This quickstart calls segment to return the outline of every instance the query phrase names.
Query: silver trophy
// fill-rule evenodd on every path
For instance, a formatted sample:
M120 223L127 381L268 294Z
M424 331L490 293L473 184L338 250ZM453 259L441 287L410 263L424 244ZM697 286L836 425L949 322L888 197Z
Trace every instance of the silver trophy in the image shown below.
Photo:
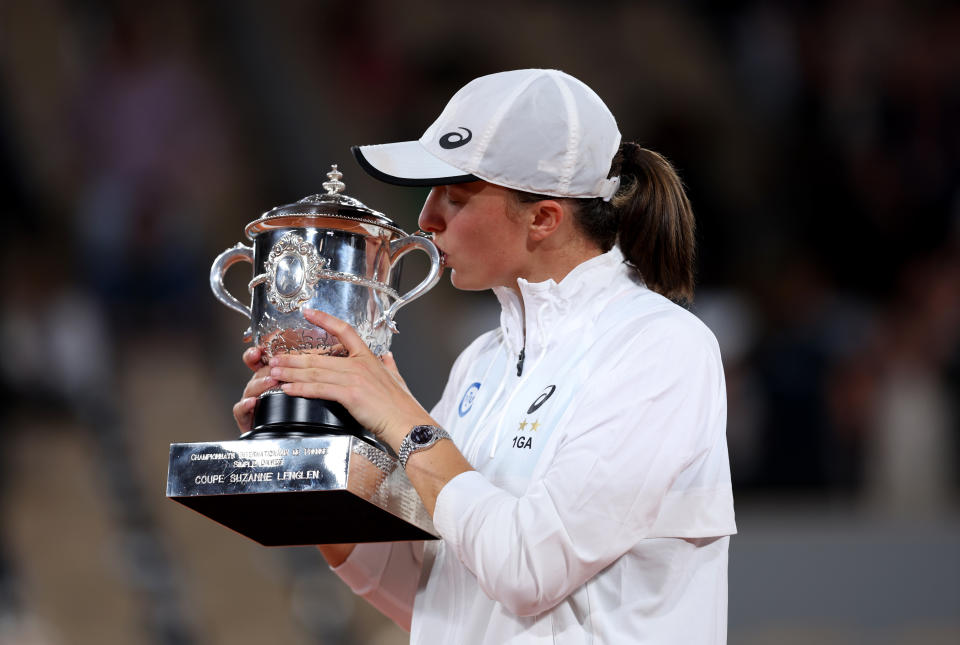
M261 347L264 362L277 353L346 354L338 340L304 319L300 308L307 307L322 310L350 323L377 356L388 351L395 326L393 318L398 309L426 292L437 283L441 270L439 254L432 242L422 235L407 235L384 215L341 193L346 188L335 165L323 185L327 193L309 196L296 203L271 209L244 229L253 246L238 244L219 255L211 266L210 285L220 302L250 318L250 327L243 338ZM261 395L255 411L252 433L263 436L305 434L353 434L373 438L336 403L288 396L278 388ZM425 279L402 296L398 292L403 256L416 249L428 254L431 266ZM237 262L251 262L255 273L249 284L251 304L248 308L226 290L222 281L227 270Z
M166 495L264 545L286 545L435 538L432 522L388 446L381 444L336 402L289 396L276 387L258 397L252 429L236 441L175 444L171 446ZM210 286L219 301L249 318L250 325L243 337L261 348L264 362L279 353L347 354L338 339L303 318L302 307L325 311L351 324L376 356L389 350L396 311L436 285L442 269L437 248L424 235L407 235L382 214L343 193L342 175L334 164L323 186L326 192L268 211L244 228L252 246L238 244L217 256L210 270ZM414 250L424 251L431 261L427 276L405 294L398 293L403 256ZM239 261L253 264L249 308L227 291L222 281L227 270Z

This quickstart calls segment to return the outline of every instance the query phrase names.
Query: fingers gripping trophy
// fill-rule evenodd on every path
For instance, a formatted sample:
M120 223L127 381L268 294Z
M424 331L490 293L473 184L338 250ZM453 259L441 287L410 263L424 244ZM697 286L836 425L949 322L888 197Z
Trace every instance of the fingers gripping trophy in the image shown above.
M251 430L234 441L171 444L167 496L254 540L269 546L435 538L432 522L389 447L380 443L337 402L286 395L278 386L261 393L255 405ZM348 354L337 337L304 319L303 308L318 309L349 323L375 355L388 352L398 310L436 285L441 271L439 253L427 236L406 234L381 213L344 194L343 175L334 164L323 186L326 192L268 211L244 228L252 246L238 244L217 256L210 270L210 285L219 301L250 319L243 340L255 344L264 363L279 353L312 353L337 356ZM414 249L426 253L431 263L426 277L405 294L398 293L403 258ZM223 282L227 270L241 261L253 265L249 307L227 291Z

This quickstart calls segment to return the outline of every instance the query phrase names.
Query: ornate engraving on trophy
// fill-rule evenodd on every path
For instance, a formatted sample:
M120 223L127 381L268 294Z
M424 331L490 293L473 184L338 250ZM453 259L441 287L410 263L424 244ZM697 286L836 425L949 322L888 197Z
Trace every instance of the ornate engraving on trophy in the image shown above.
M301 353L312 352L326 355L343 356L347 355L347 351L340 344L338 339L301 318L286 319L282 322L265 313L258 327L259 345L263 351L265 364L275 355L287 353Z
M302 319L280 322L265 313L258 327L259 344L263 352L265 364L274 355L289 353L315 353L336 356L346 356L348 352L340 343L336 337ZM355 321L355 329L373 353L379 356L388 351L392 334L386 322L382 319L376 324L365 317Z
M298 309L313 297L315 287L319 279L319 272L329 264L329 259L321 259L319 253L321 249L305 241L303 237L294 232L288 232L275 243L269 253L265 265L268 285L267 298L281 313L288 313ZM322 237L317 240L322 246Z
M376 323L372 323L369 319L365 318L358 322L355 328L358 334L375 355L380 356L388 351L392 332L382 317Z

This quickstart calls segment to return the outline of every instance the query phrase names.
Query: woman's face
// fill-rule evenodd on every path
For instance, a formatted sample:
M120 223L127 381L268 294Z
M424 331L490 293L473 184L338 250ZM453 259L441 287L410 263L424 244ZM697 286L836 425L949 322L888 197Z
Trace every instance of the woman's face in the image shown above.
M465 290L481 290L499 286L517 289L516 278L524 274L529 257L526 252L527 236L526 218L508 189L481 181L433 187L418 218L421 229L434 234L434 242L445 257L445 265L451 269L451 282L455 287Z

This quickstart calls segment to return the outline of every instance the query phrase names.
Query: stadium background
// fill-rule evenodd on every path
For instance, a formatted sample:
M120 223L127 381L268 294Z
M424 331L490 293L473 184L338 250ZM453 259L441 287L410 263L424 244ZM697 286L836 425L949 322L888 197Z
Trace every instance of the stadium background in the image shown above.
M417 138L456 88L477 75L517 67L558 67L584 80L609 102L624 135L666 154L682 172L699 219L701 252L695 311L713 328L724 352L729 392L729 436L740 533L731 543L730 643L956 643L960 638L960 56L960 5L937 1L843 0L836 2L442 2L173 1L157 3L4 0L0 5L0 211L4 223L0 374L0 644L402 643L405 635L343 589L313 549L264 549L163 498L168 443L232 437L231 407L247 377L239 360L243 319L214 301L205 279L213 256L242 239L242 227L267 209L319 191L330 163L339 163L349 192L412 232L424 191L383 186L363 175L348 153L349 145ZM488 294L457 294L445 283L401 313L394 351L412 389L428 405L437 399L451 360L474 335L497 324L496 301ZM230 286L239 293L247 280L234 268Z

